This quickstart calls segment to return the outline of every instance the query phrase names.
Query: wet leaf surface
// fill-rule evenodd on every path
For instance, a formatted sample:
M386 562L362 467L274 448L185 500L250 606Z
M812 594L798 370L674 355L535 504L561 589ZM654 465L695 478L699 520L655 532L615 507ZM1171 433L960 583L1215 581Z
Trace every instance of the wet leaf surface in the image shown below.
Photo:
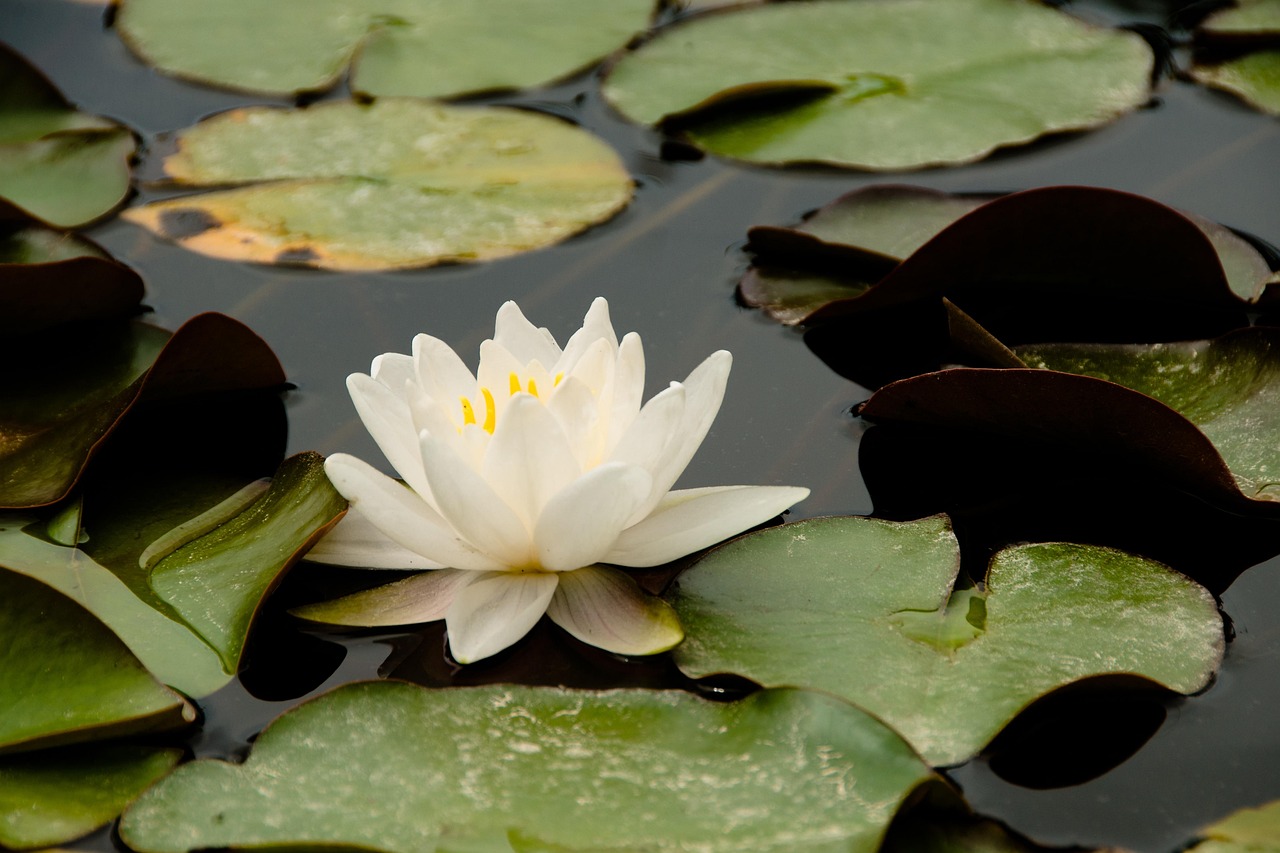
M832 697L795 690L762 691L734 704L711 703L681 692L632 691L590 692L508 686L439 690L387 682L350 685L290 711L260 735L248 760L241 766L206 760L185 766L143 796L125 815L120 830L127 845L144 853L228 846L334 846L408 853L442 846L462 850L555 850L642 849L765 850L828 849L874 851L902 800L934 777L897 735L876 720Z
M8 849L28 849L67 842L87 834L113 820L144 790L173 768L181 757L181 750L122 743L105 743L93 745L0 757L0 843Z
M167 73L204 83L255 92L283 94L331 88L351 65L354 91L379 96L447 97L482 91L529 87L548 83L590 66L643 30L654 7L653 0L494 0L461 4L440 0L280 0L265 5L251 0L224 0L216 5L198 0L124 0L116 22L123 40L147 62Z
M1266 853L1275 849L1280 835L1280 802L1270 802L1254 808L1242 809L1203 829L1200 836L1203 840L1189 848L1189 853Z
M1280 50L1259 50L1236 59L1214 64L1198 64L1192 70L1192 75L1197 81L1236 95L1259 110L1275 115L1280 115Z
M23 751L54 745L104 739L125 734L185 727L195 719L194 711L181 696L156 681L121 642L93 616L53 589L16 573L0 570L0 691L0 702L6 710L0 721L0 752Z
M663 31L613 66L604 92L623 114L640 123L676 123L696 145L716 154L764 163L815 162L887 170L969 162L984 157L997 147L1025 143L1044 134L1096 126L1140 106L1147 98L1153 56L1142 39L1130 33L1099 29L1037 4L987 0L913 0L909 2L817 3L765 5L696 18Z
M235 188L155 202L126 212L125 217L192 250L222 258L350 270L386 269L495 258L556 243L615 214L631 200L632 182L617 155L601 140L556 118L507 108L448 106L410 99L384 99L368 106L337 101L302 110L249 108L219 115L181 134L178 153L165 160L165 172L186 186Z
M136 148L132 133L108 120L76 111L47 79L8 47L0 44L0 220L19 217L24 213L63 228L83 225L110 213L128 196L130 182L129 162Z
M1223 651L1222 623L1210 593L1157 563L1108 549L1060 543L1035 544L1006 549L992 559L981 594L955 587L960 551L944 517L903 523L861 518L833 518L804 521L745 536L713 551L679 580L672 599L686 629L686 640L674 653L679 667L693 677L732 671L765 685L790 684L828 691L852 701L894 726L934 765L952 765L974 756L1025 707L1045 694L1079 680L1112 673L1135 674L1185 694L1202 689L1217 668Z
M129 409L136 404L190 395L222 393L236 390L281 388L285 378L277 360L263 341L244 326L221 314L198 315L173 334L139 322L100 325L63 335L48 335L33 341L24 340L4 354L6 363L14 366L0 398L0 507L23 508L47 505L62 499L75 484L92 455ZM17 365L37 365L38 370L18 369Z
M1209 86L1234 94L1257 109L1275 115L1280 115L1280 0L1240 0L1208 16L1196 30L1197 52L1189 73L1192 79Z

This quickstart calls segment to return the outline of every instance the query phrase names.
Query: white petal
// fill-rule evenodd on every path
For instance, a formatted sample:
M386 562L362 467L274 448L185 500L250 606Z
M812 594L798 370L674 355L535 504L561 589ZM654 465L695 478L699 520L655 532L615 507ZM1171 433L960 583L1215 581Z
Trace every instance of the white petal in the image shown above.
M441 514L456 531L477 549L501 561L505 567L518 568L533 565L532 541L527 528L514 511L509 507L488 482L448 445L424 432L420 438L424 467Z
M411 490L356 458L345 454L334 454L325 460L325 471L335 488L383 534L401 546L437 563L453 568L476 570L495 570L505 567L503 562L476 549L462 539L447 522Z
M689 375L683 384L686 394L685 412L678 433L680 442L676 452L666 459L659 470L654 471L654 486L646 509L654 507L676 481L700 446L719 410L724 395L731 364L731 355L722 349L711 355Z
M495 572L478 577L457 593L446 617L449 644L454 659L463 664L471 663L502 651L523 637L537 622L546 610L558 583L557 575L546 573Z
M660 653L678 645L684 634L674 610L662 599L644 592L633 578L620 571L598 566L592 566L559 575L560 582L547 610L548 616L577 639L602 649L624 655L646 655Z
M384 385L395 394L399 394L406 382L415 379L413 360L410 356L398 353L387 353L376 356L372 363L370 373L372 378Z
M416 491L427 495L430 491L421 461L418 438L408 404L402 396L395 393L373 378L362 374L351 374L347 380L347 387L358 414L370 435L399 475Z
M668 466L670 458L680 451L683 445L683 438L679 431L683 427L687 393L683 386L674 383L646 403L635 418L631 426L610 455L608 460L637 465L644 468L653 475L662 471Z
M469 398L476 393L476 379L452 348L442 341L426 334L420 334L413 339L413 363L417 383L427 395L436 399L442 405L458 404L462 397Z
M480 345L480 362L477 372L477 380L481 388L488 390L493 398L496 416L500 418L512 393L510 379L513 374L518 378L524 374L525 365L499 343L488 339ZM476 422L484 423L485 400L478 398L472 401L476 408Z
M615 348L611 348L608 340L596 339L581 352L581 356L566 370L556 372L563 373L565 379L574 378L583 382L592 390L593 394L599 394L610 378L615 360Z
M503 418L498 424L486 451L482 471L485 480L491 484L505 503L520 515L527 529L532 529L544 506L551 497L579 477L582 470L556 418L537 400L525 393L513 398Z
M603 460L604 447L599 427L599 414L597 398L585 384L574 378L569 378L557 385L546 406L559 423L583 470L599 465Z
M509 301L501 306L495 319L495 332L493 340L501 345L519 361L526 364L535 360L546 366L554 365L560 359L561 351L552 334L546 328L536 327L524 316L515 302Z
M353 506L334 528L319 541L305 556L309 561L356 568L416 570L444 568L441 564L403 547L387 537L359 510Z
M607 299L598 296L593 302L584 318L582 327L574 333L566 344L563 355L555 365L552 372L569 372L581 359L587 350L594 346L597 341L603 341L610 359L618 349L618 341L609 317Z
M472 580L482 576L478 573L444 569L426 572L396 582L329 601L306 605L290 610L293 615L312 621L346 626L379 627L414 624L443 619L454 600L457 591Z
M629 332L621 341L614 371L607 440L604 453L611 453L642 407L645 376L645 365L643 349L639 336Z
M581 568L599 561L610 549L628 519L650 490L651 478L642 468L618 463L609 463L589 471L549 500L533 532L540 564L547 571L567 571Z
M659 565L714 544L772 518L809 495L807 488L759 486L728 486L670 492L649 517L623 531L602 561L632 567Z

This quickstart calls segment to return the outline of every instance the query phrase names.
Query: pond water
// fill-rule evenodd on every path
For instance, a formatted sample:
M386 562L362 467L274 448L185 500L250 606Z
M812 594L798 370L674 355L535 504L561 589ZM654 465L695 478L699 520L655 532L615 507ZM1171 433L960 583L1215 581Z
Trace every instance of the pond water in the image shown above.
M664 159L661 135L623 122L600 100L590 74L551 89L488 100L567 115L616 146L639 185L634 203L618 217L558 247L492 263L383 274L345 274L251 266L209 259L155 239L139 228L114 219L89 230L89 235L144 276L155 323L171 330L196 313L221 310L263 335L297 387L288 393L289 451L349 452L373 462L382 458L356 418L342 383L380 352L406 351L414 333L429 331L467 356L492 332L493 313L504 300L515 299L532 320L563 337L576 327L593 296L606 295L618 330L638 330L646 345L650 395L719 347L732 351L735 361L726 400L713 430L680 482L685 486L737 483L806 485L813 493L789 518L874 511L858 470L858 443L865 427L848 410L871 393L834 374L809 351L800 335L734 303L734 285L748 262L741 248L750 225L792 223L805 212L857 187L898 181L958 192L1004 191L1053 184L1089 184L1140 193L1280 244L1280 123L1218 94L1178 81L1163 80L1150 107L1094 132L1057 138L961 168L894 175L753 168L715 160ZM1043 842L1171 852L1191 839L1196 828L1240 807L1280 797L1280 559L1247 571L1221 598L1237 632L1217 681L1203 696L1165 703L1165 723L1133 757L1099 778L1067 788L1035 790L1003 782L982 759L949 772L975 809ZM213 112L252 103L282 103L200 88L154 74L139 64L104 25L103 7L69 0L0 0L0 37L37 64L80 109L116 118L142 134L144 175L154 175L170 134ZM191 746L199 756L235 757L246 753L251 736L297 699L272 689L261 674L250 679L261 700L237 682L202 703L206 722ZM438 628L419 633L341 638L346 659L322 685L299 683L309 693L390 670L448 681ZM1066 3L1082 16L1105 22L1160 21L1174 3ZM469 668L464 677L478 682L510 672L501 661ZM612 664L624 679L662 679L660 669ZM105 830L68 849L115 850ZM260 665L274 676L301 665L284 659ZM165 194L163 187L142 186L141 200ZM307 584L305 563L291 580L291 589ZM550 648L564 643L542 635L535 641ZM1017 484L1034 502L1035 482ZM331 660L344 652L329 644Z

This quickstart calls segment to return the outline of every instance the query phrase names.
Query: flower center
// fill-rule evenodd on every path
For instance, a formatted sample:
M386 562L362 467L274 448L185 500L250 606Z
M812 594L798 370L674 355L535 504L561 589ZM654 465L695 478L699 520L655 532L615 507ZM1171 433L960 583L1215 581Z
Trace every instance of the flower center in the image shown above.
M480 386L483 403L483 420L479 420L475 404L465 396L459 398L461 405L464 425L478 424L491 435L496 427L497 407L493 393L486 387ZM539 389L536 380L531 376L524 383L518 373L512 371L509 375L508 398L525 391L536 399L540 399ZM563 378L563 373L559 373L553 378L552 387L558 386Z

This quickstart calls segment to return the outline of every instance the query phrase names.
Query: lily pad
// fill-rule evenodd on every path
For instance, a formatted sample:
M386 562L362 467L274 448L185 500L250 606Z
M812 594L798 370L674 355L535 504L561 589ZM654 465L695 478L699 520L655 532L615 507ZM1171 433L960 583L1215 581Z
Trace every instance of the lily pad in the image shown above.
M165 72L208 84L273 95L332 88L351 65L354 91L380 96L450 97L475 92L535 86L552 82L592 65L646 28L654 0L482 0L460 3L443 0L277 0L265 5L251 0L223 0L215 5L199 0L123 0L116 21L121 37L143 60Z
M631 199L632 182L616 153L594 135L549 116L509 108L448 106L410 99L383 99L369 105L335 102L300 110L249 108L218 115L180 135L178 152L165 161L166 172L185 186L245 186L156 202L128 211L124 217L198 252L224 258L349 270L387 269L496 258L553 244L614 215Z
M223 315L207 314L195 317L173 334L142 323L116 324L23 342L20 356L40 369L13 371L0 396L0 507L27 508L52 504L67 495L105 438L133 405L178 396L283 387L284 375L275 356L261 339L243 325Z
M1047 693L1083 679L1110 674L1136 675L1185 694L1206 687L1223 654L1222 624L1213 597L1200 586L1154 562L1109 549L1061 543L1023 545L1001 551L992 559L982 590L956 588L960 552L945 517L902 523L863 518L832 518L803 521L744 536L712 552L679 579L672 601L686 628L686 641L673 652L680 669L695 677L732 671L765 685L785 683L828 691L856 703L891 724L934 766L960 763L976 754L1028 705Z
M877 720L830 696L789 689L762 691L734 704L711 703L685 693L656 691L590 692L516 686L427 690L402 682L351 684L288 712L263 732L243 766L205 760L186 765L145 794L126 813L119 828L126 845L143 853L225 847L333 847L411 853L424 850L823 850L876 851L890 820L911 792L936 779L898 736Z
M22 575L0 570L0 675L0 703L6 710L0 721L0 752L18 751L105 738L135 732L163 730L188 725L195 719L195 711L181 696L157 682L118 639L94 617L56 591Z
M1203 840L1188 849L1188 853L1269 853L1280 847L1280 800L1252 808L1242 809L1203 829L1198 835Z
M107 743L0 757L0 843L7 849L29 849L67 842L92 832L118 816L140 793L172 769L181 757L183 751L123 743Z
M724 156L766 163L813 162L886 170L966 163L983 157L999 147L1025 143L1045 134L1094 127L1141 106L1148 98L1153 59L1146 42L1132 33L1096 28L1040 4L999 0L876 0L855 3L819 0L797 4L769 4L690 19L665 29L614 66L605 82L605 96L626 116L639 123L678 125L695 145Z
M1206 18L1199 26L1197 32L1200 37L1227 38L1280 37L1280 0L1235 0L1232 6L1218 11Z
M5 309L0 315L0 335L8 339L39 334L57 325L96 321L121 319L137 312L143 293L142 279L130 268L113 260L106 252L89 240L33 223L0 224L0 303Z
M56 226L71 227L87 224L113 211L128 196L130 184L129 163L137 147L130 131L110 121L76 111L53 85L10 48L0 44L0 220L28 214Z
M1275 115L1280 115L1280 50L1257 50L1235 59L1213 64L1197 64L1191 70L1192 77L1199 82L1236 95L1259 110Z

